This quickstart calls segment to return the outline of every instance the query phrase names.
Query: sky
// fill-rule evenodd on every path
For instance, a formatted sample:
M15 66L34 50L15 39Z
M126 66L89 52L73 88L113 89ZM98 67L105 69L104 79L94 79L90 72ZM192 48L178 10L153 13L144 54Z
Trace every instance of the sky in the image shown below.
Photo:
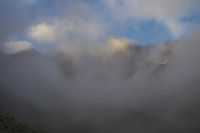
M0 113L2 112L25 122L38 125L38 129L43 129L48 133L70 133L83 131L89 133L101 132L118 133L153 133L174 132L179 133L200 131L200 91L199 87L200 71L200 51L200 0L0 0Z
M31 46L41 51L52 51L52 49L59 49L68 44L79 45L86 45L89 43L93 43L98 44L106 42L110 38L114 36L120 38L127 39L132 43L136 43L142 45L156 44L173 40L177 40L186 35L193 30L199 29L200 21L200 7L199 9L200 1L198 0L122 0L61 0L57 1L53 0L0 0L0 16L1 20L0 25L0 49L6 51L18 51L19 49L28 48Z

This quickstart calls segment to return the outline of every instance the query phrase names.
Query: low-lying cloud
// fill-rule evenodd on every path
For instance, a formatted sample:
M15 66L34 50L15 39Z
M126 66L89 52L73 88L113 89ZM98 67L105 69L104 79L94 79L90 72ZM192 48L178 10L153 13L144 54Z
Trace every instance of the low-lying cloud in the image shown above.
M140 133L163 132L190 132L199 130L199 111L199 101L199 68L200 62L198 61L199 53L199 34L197 33L184 39L154 46L147 46L131 45L126 41L114 38L106 44L101 46L96 45L96 48L80 51L76 56L65 51L50 56L42 54L32 49L27 50L11 55L2 54L0 57L1 69L1 90L3 95L1 105L1 112L14 116L31 125L36 127L44 132L120 132L136 132Z
M2 21L0 27L0 113L15 117L21 121L39 131L49 133L78 133L82 132L91 133L161 133L175 132L178 133L199 132L200 123L199 88L200 71L199 50L200 35L198 31L189 34L176 40L153 45L140 45L130 39L112 36L109 25L110 21L122 23L131 19L148 20L153 19L165 25L175 38L181 34L185 27L180 19L183 18L192 11L199 11L197 0L171 0L167 1L159 0L137 0L133 1L129 0L113 0L103 1L102 12L98 13L91 7L92 3L88 4L80 0L65 0L59 1L34 0L13 2L10 0L0 1L0 17ZM11 11L13 3L16 7Z

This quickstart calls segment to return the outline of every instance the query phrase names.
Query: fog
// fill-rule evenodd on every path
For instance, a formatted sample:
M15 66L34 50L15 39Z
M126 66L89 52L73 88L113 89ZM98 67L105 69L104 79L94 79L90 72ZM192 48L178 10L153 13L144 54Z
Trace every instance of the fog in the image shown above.
M54 53L48 54L41 53L34 49L29 49L11 54L1 53L0 56L0 112L6 115L12 116L42 132L53 133L64 133L68 132L73 133L77 132L94 133L151 133L160 132L164 133L173 132L179 133L188 132L196 133L200 131L199 126L200 126L199 85L200 73L199 69L200 65L199 54L200 44L200 34L197 32L179 40L161 44L144 46L132 44L122 39L113 37L107 43L100 45L81 45L85 47L77 52L71 53L66 50L58 51Z

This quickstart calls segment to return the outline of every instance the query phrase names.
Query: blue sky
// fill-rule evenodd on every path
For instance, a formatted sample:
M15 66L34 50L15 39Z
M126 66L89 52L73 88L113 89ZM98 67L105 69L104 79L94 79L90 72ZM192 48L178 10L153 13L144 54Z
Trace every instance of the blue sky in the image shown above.
M106 9L106 6L104 2L97 0L83 0L83 3L88 6L90 12L94 15L98 16L105 21L109 21L106 23L110 26L107 26L109 34L114 36L126 38L133 40L140 44L144 44L147 45L147 44L163 42L171 40L176 39L172 34L162 22L158 22L155 18L146 19L142 20L135 18L129 18L123 22L114 19L110 16L106 15L111 13ZM37 4L35 8L36 10L38 5L42 8L46 8L49 12L50 16L56 16L54 17L61 15L63 12L62 8L60 9L56 2L52 1L43 1L45 2L41 2L41 4ZM186 25L199 25L200 21L200 17L199 12L195 11L194 11L188 15L184 15L179 18L181 23L183 23ZM71 3L73 3L73 5L77 5L75 4L80 2L78 1L76 2L65 2L64 4L65 10L66 12L68 7L69 8ZM179 36L185 35L185 31L182 31ZM102 14L102 10L106 10L103 12ZM137 21L139 22L134 22Z
M180 16L176 18L184 27L178 36L175 37L166 26L162 21L160 22L156 20L156 17L151 17L147 19L143 18L132 17L128 17L125 21L122 22L118 20L113 19L112 16L110 18L106 15L102 16L105 17L102 19L108 19L109 23L109 28L110 34L114 35L118 37L121 37L135 40L138 43L142 45L148 45L148 44L164 42L179 38L187 34L187 30L194 26L199 26L200 22L200 13L198 9L188 9L185 14ZM98 0L91 1L89 0L85 0L86 3L96 12L100 12L102 9L107 11L102 4L103 3ZM194 7L194 8L196 7L191 4L196 4L200 3L194 0L193 0L189 6ZM183 12L187 9L185 9L186 8L184 4L183 4ZM184 1L180 1L180 7L182 2L183 3L185 2ZM155 2L155 5L157 1L155 0L154 0L151 2ZM185 4L188 4L187 1ZM118 10L121 8L117 8ZM125 15L126 11L124 11ZM120 2L123 3L123 2L124 1ZM123 12L123 11L124 10L120 11ZM118 0L113 0L116 1Z
M200 20L200 8L199 10L200 0L194 0L137 0L133 1L129 0L64 0L57 1L51 0L20 0L16 1L12 0L1 0L0 5L1 11L0 16L2 21L0 27L1 33L0 42L5 43L12 41L26 41L31 43L39 49L43 49L47 47L58 47L54 46L65 42L73 44L82 43L92 43L102 41L106 42L111 36L115 36L119 38L130 40L135 43L143 45L154 44L168 41L178 39L183 36L185 36L189 33L191 29L199 28Z
M152 44L161 42L165 42L171 40L173 40L173 37L163 24L161 23L156 22L154 19L144 20L142 21L141 19L138 23L133 22L138 20L136 19L130 19L122 23L120 22L122 21L117 21L110 18L109 18L105 15L103 19L105 19L109 24L109 32L110 34L118 37L127 38L135 41L139 44L144 45ZM93 9L95 12L99 12L103 9L102 4L99 0L90 1L92 0L85 0L85 1L88 5L92 7L92 11ZM196 22L196 18L192 18L195 20ZM184 21L188 21L188 19ZM190 18L189 18L189 19L193 20Z

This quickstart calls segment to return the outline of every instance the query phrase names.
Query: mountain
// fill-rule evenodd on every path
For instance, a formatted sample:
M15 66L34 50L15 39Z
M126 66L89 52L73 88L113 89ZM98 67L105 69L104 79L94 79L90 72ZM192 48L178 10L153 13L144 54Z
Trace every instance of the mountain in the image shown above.
M13 118L8 117L0 115L0 132L3 133L38 133L32 129L31 128L24 125L19 122Z

